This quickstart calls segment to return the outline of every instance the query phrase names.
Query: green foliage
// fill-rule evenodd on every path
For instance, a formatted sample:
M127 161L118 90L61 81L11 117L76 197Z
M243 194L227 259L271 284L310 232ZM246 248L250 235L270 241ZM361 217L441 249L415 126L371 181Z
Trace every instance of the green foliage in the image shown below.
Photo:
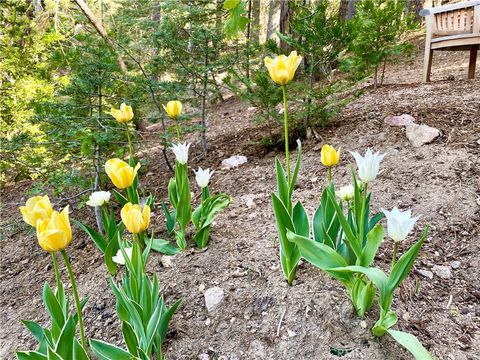
M379 67L382 63L389 62L401 55L408 53L412 48L410 44L404 38L406 33L414 29L417 25L414 19L414 14L406 15L405 9L406 5L406 0L366 0L358 3L356 7L357 13L352 21L353 27L353 40L350 48L352 55L349 66L355 77L360 78L370 75L374 71L374 83L376 88L378 81L378 73ZM383 73L380 82L380 86L383 81Z

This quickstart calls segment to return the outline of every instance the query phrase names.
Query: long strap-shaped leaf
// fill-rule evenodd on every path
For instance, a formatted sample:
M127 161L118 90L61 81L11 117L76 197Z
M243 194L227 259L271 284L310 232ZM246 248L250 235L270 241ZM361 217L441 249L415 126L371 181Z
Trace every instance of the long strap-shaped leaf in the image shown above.
M409 333L395 330L387 330L388 333L401 345L406 349L414 356L416 360L433 360L433 358L427 350L423 346L417 338L413 335Z

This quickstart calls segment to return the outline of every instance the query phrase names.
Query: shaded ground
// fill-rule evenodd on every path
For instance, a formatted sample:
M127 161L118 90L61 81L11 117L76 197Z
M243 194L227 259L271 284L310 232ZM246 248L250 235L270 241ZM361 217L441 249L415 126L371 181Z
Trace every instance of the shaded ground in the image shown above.
M367 329L355 316L342 287L306 262L301 265L293 287L287 287L279 270L278 247L269 196L275 188L273 164L276 153L262 154L256 145L262 133L252 120L255 110L233 100L212 107L208 137L211 150L207 159L202 159L198 143L194 144L192 167L210 167L216 170L211 190L228 192L234 199L230 208L219 216L212 232L210 248L203 252L188 251L173 258L173 267L163 267L161 255L152 256L151 269L159 273L162 290L169 304L181 297L184 302L174 317L165 349L170 359L272 359L337 359L330 349L339 348L353 350L342 359L410 359L409 355L387 337L377 340L368 331L378 315L373 311L366 317ZM380 176L373 184L373 208L412 207L415 214L422 214L419 225L400 250L406 249L419 235L428 222L432 227L414 271L399 290L394 305L400 319L396 328L414 333L437 359L480 359L480 282L479 245L480 221L480 80L465 80L468 53L441 53L435 57L431 84L420 84L421 55L413 65L387 67L386 85L375 92L367 89L363 95L346 107L339 118L319 132L324 141L342 148L342 162L335 171L336 184L349 184L348 165L354 161L346 150L364 150L368 147L387 153ZM3 190L0 291L1 296L0 357L10 359L15 349L32 349L35 341L20 324L21 318L46 322L46 317L41 302L41 288L44 281L54 282L49 256L38 248L34 233L21 222L17 207L26 200L21 196L30 184L24 183ZM106 271L100 254L77 228L70 251L81 294L91 295L85 314L87 336L120 343L120 329L115 319L114 300L106 279ZM303 162L295 197L303 202L310 216L318 204L326 174L319 161L321 141L304 143ZM421 123L439 128L443 134L435 143L414 149L406 139L403 129L387 127L382 121L387 115L410 113ZM148 172L141 177L141 184L164 199L168 176L158 148L145 153L150 163ZM215 313L207 313L204 302L203 289L218 285L225 290L225 299ZM234 170L220 170L220 160L235 154L248 155L249 162ZM421 275L422 270L431 270L436 264L450 268L451 276L445 280L435 275L432 280ZM391 255L391 241L384 242L375 263L384 268ZM156 208L153 224L160 233L164 229L161 211ZM73 211L72 218L92 218L89 209ZM459 268L452 269L451 261L460 261ZM457 80L445 81L452 74Z

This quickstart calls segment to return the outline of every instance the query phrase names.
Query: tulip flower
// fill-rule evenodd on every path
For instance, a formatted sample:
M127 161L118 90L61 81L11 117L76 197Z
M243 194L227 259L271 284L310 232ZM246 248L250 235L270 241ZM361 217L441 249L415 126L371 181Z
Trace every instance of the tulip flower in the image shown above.
M26 206L22 206L19 208L25 222L32 226L36 227L38 220L43 220L49 218L52 214L53 210L49 199L47 195L43 196L35 196L28 199L26 203Z
M413 228L415 224L419 217L411 217L411 209L403 212L395 207L390 211L381 208L387 219L387 226L388 236L393 239L395 243L402 242L406 238L408 234Z
M182 111L182 104L179 100L175 100L173 101L169 101L166 106L162 105L169 117L175 119L181 115Z
M344 201L350 201L354 199L354 186L352 185L348 185L340 188L339 190L335 191L335 195L339 198Z
M129 187L132 185L135 178L140 167L139 163L133 168L123 161L117 158L114 158L107 161L105 165L105 170L108 176L116 187L119 189L124 189Z
M209 182L210 179L214 172L215 171L210 171L210 169L206 169L204 170L201 168L199 168L196 172L194 171L196 175L196 181L200 188L202 188L202 189L208 186Z
M119 249L116 254L116 255L112 257L112 260L116 263L121 265L125 265L126 261L121 250L122 249ZM124 250L129 259L130 259L131 261L133 248L131 247L127 248L124 248Z
M270 76L272 80L276 83L280 85L285 85L292 80L299 65L302 59L302 57L298 55L296 51L292 51L288 57L284 55L280 55L274 58L266 57L264 61L267 68Z
M50 218L37 221L37 236L39 244L45 251L50 252L62 251L69 245L72 239L72 234L69 219L68 211L69 207L67 205L62 212L53 211Z
M123 102L120 106L120 109L111 108L111 111L109 112L118 122L122 123L126 123L132 120L133 116L134 116L133 112L132 107L127 105Z
M323 165L327 167L331 167L335 165L339 162L340 156L340 151L337 152L333 146L326 144L325 143L322 147L321 152L321 161Z
M189 147L191 146L190 142L188 145L186 142L182 144L181 143L177 144L172 144L172 147L170 148L174 153L176 157L176 161L181 164L183 165L187 163L188 159L188 155Z
M100 206L101 206L109 202L111 195L112 194L108 191L96 191L98 192L94 192L89 196L89 200L85 203L88 205L93 207Z
M122 221L129 232L133 234L137 234L147 229L149 225L150 221L150 205L145 205L142 211L141 206L137 204L127 203L121 210L121 217Z
M356 161L359 172L359 176L362 181L366 184L374 180L378 176L380 162L381 162L386 154L379 155L379 152L373 154L371 150L368 148L363 158L358 152L349 152L352 154Z

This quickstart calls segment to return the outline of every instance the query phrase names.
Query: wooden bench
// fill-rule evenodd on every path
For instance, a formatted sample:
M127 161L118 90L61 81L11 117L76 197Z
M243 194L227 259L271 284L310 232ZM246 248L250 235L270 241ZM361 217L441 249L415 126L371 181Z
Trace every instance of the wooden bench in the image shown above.
M473 79L475 76L476 61L480 43L480 0L473 0L420 10L420 15L425 17L426 27L425 56L424 60L423 77L423 82L429 82L431 71L433 52L435 50L451 50L455 51L470 50L470 56L468 74L468 79Z

